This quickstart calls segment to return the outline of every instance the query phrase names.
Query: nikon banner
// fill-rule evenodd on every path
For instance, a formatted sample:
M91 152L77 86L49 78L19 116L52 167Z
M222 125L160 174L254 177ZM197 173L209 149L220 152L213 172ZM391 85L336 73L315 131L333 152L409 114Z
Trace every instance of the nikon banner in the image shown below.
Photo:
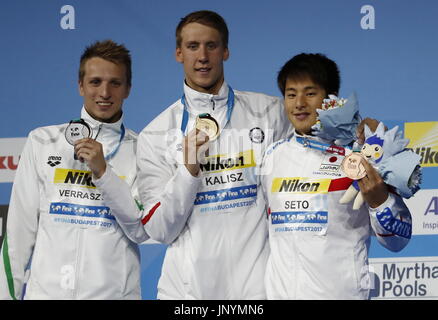
M421 163L422 167L438 167L438 122L434 121L435 122L423 122L405 123L405 137L411 140L408 147L421 156Z

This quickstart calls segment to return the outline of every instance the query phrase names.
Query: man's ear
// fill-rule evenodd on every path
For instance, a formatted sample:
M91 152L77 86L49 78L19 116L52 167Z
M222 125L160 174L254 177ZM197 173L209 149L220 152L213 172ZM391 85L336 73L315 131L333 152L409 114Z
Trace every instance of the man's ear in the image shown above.
M180 47L177 47L175 51L175 58L177 62L182 63L184 62L182 51Z
M78 80L78 89L80 96L84 96L83 82L82 80Z
M228 59L230 55L229 49L227 48L225 48L224 51L224 56L223 61L229 60Z

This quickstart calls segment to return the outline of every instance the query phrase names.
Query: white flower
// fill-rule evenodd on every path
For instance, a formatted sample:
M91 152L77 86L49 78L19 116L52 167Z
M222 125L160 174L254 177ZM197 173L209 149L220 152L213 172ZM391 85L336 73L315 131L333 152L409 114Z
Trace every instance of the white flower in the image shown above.
M324 99L322 105L322 109L325 110L331 109L344 106L346 104L348 100L344 98L338 98L337 96L333 95L329 95L329 99Z

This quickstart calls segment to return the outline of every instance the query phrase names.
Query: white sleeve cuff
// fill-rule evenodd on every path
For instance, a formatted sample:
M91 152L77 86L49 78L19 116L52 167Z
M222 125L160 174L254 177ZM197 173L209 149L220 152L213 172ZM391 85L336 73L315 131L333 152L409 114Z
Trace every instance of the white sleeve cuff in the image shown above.
M93 176L92 175L92 180L93 182L96 186L97 187L104 185L111 177L111 173L112 171L111 167L107 164L106 169L104 173L100 178L96 178Z
M386 208L391 208L394 206L395 202L394 196L390 193L388 193L388 197L384 203L383 203L379 206L375 208L372 208L368 206L370 213L375 213L383 211Z
M198 176L193 176L189 171L184 164L178 167L178 171L180 171L181 178L182 177L185 181L186 179L189 181L196 181L200 179L201 177L201 171L200 169L197 175Z

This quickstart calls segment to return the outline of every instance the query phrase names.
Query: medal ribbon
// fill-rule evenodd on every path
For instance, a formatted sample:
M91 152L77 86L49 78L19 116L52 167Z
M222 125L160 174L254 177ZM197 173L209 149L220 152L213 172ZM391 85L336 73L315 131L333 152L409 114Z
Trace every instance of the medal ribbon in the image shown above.
M183 114L181 126L181 130L183 134L186 134L186 130L189 118L189 113L187 109L187 104L185 96L185 94L182 95L181 102L184 105ZM227 119L225 125L229 122L234 105L235 100L234 97L234 92L230 85L229 87L228 85L229 93L228 91L227 108Z
M107 161L114 156L118 151L121 145L123 139L125 135L125 128L122 122L121 127L121 133L119 141L115 149L106 156L104 157Z
M296 136L296 141L303 145L305 147L307 147L325 152L327 152L341 155L345 155L345 151L343 147L340 147L330 144L323 143L315 140L309 139L304 137Z

